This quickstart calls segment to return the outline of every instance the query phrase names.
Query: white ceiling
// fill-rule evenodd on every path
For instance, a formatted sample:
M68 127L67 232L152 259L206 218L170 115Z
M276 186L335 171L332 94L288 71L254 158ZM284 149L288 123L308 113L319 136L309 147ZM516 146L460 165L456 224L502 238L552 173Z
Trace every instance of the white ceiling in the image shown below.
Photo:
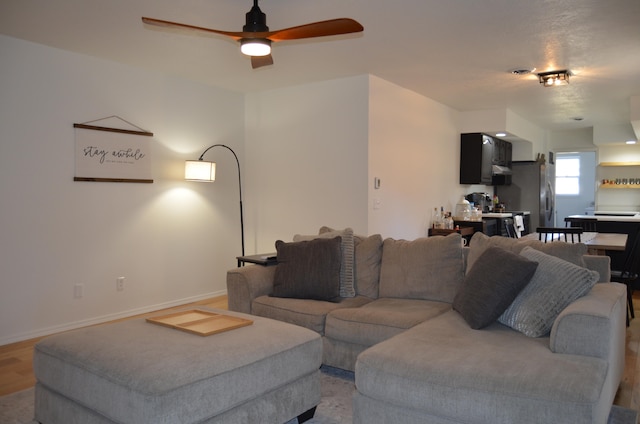
M273 49L274 66L251 70L249 59L240 53L238 44L221 36L192 35L145 26L139 19L144 16L222 30L240 31L253 0L0 0L0 33L55 47L181 76L236 91L248 92L360 74L372 74L424 95L460 111L507 109L543 129L567 130L591 127L610 128L633 135L630 116L630 97L640 95L640 0L261 0L260 5L271 31L327 19L350 17L364 25L364 32L359 34L277 43ZM517 68L536 68L540 72L557 69L569 69L575 74L568 87L542 88L534 75L518 76L508 72Z

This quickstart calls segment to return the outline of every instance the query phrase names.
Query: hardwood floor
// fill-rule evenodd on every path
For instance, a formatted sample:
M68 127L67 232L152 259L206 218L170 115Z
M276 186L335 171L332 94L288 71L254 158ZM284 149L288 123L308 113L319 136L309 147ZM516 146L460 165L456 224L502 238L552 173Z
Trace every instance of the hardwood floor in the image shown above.
M32 369L33 346L40 338L29 340L2 346L0 346L0 396L26 389L36 384ZM625 369L622 383L615 399L614 404L640 411L640 362L638 358L640 351L640 293L634 296L637 318L632 320L627 330L627 335ZM185 306L191 306L204 305L220 309L227 309L227 296L221 296L189 304L135 316L126 319L146 317L172 311Z
M33 351L33 347L42 337L16 343L0 346L0 396L5 395L32 387L35 383L35 379L32 368ZM111 322L116 322L136 318L144 318L157 315L160 313L168 313L186 306L198 306L202 305L220 309L227 309L227 296L220 296L175 307L138 315L113 321Z

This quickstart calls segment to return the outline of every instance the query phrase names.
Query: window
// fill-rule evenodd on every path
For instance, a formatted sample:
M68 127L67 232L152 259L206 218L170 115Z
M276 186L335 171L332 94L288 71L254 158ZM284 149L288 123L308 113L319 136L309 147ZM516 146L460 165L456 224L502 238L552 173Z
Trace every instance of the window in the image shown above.
M561 195L580 195L580 190L579 182L580 178L580 161L579 157L566 156L566 157L556 159L556 194Z

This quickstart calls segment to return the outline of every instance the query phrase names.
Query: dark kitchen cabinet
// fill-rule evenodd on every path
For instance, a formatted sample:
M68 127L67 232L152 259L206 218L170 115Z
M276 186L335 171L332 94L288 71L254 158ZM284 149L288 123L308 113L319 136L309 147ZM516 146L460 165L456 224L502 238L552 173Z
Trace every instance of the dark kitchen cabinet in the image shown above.
M480 133L471 133L467 134L461 134L460 157L460 184L491 184L492 179L493 145L493 141L491 137Z
M512 148L511 143L482 133L467 133L461 134L460 163L460 184L482 184L489 185L494 184L493 178L494 174L493 170L494 166L505 167L510 167L512 152Z
M454 226L459 226L460 228L467 227L472 227L474 232L481 232L488 236L491 236L499 234L498 232L497 223L495 219L484 219L481 221L462 221L454 220Z

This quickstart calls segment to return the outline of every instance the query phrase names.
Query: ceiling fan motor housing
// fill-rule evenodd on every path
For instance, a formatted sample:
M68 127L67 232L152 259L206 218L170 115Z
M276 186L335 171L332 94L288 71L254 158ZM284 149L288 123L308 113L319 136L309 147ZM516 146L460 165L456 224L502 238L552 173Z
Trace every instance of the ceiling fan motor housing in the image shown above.
M250 11L246 15L246 23L243 27L243 32L266 32L270 30L266 24L266 14L261 11L257 4L255 0L254 5Z

